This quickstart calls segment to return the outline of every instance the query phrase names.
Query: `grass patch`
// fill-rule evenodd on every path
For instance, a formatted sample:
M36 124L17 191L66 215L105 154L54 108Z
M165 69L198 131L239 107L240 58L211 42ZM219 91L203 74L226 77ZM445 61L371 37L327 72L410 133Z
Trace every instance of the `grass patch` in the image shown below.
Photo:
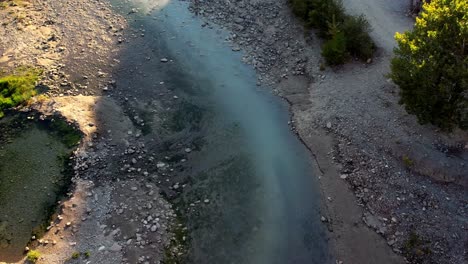
M406 155L402 157L403 162L406 167L409 168L413 166L414 165L414 161L407 156Z
M27 260L33 263L37 262L37 261L40 257L41 256L40 252L39 252L35 250L32 250L27 253Z
M78 259L80 256L80 252L73 252L72 255L72 259Z
M328 65L335 65L342 64L347 61L350 56L353 56L363 60L371 58L375 49L375 45L369 35L370 28L369 24L363 15L358 16L354 16L346 14L341 0L289 0L292 10L300 19L304 21L306 26L317 29L318 35L326 40L322 53Z
M17 69L12 75L0 76L0 118L4 116L4 110L17 106L24 103L37 93L35 89L35 85L38 80L40 75L42 72L40 70L31 68L22 67Z

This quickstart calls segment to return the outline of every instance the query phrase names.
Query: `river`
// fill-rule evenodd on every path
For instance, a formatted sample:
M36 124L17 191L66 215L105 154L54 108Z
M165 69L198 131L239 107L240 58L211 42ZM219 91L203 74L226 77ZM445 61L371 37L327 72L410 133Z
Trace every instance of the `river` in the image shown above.
M134 38L121 54L120 69L116 74L119 92L128 98L130 107L146 118L146 124L152 128L146 132L146 137L173 143L177 142L192 147L186 152L191 152L180 173L187 175L187 187L174 201L184 213L189 237L188 263L253 263L257 264L312 263L330 263L331 259L325 226L320 220L320 186L312 167L310 154L290 129L288 105L270 93L270 88L258 86L256 74L252 68L242 62L242 53L233 51L226 39L228 32L214 25L207 26L203 20L189 12L186 1L138 1L133 5L116 0L112 3L121 12L129 15L130 26L135 30ZM157 100L177 100L177 110L171 109L173 114L163 116ZM164 133L157 127L163 124L169 126L172 133ZM161 86L172 93L170 97L161 93ZM139 8L139 13L131 12L131 8Z

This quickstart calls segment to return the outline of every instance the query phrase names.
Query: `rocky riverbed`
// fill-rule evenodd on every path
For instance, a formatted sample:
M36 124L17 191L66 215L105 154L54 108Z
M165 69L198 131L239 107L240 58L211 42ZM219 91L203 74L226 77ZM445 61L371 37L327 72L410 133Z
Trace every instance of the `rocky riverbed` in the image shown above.
M268 84L290 103L294 116L291 125L315 155L323 174L322 185L326 196L335 236L336 250L345 263L374 263L395 262L383 248L388 247L398 254L404 255L408 261L416 263L462 263L466 255L464 246L467 242L466 204L468 137L467 132L444 133L431 126L421 126L398 105L397 87L385 78L394 43L393 32L410 29L412 21L407 15L407 4L404 0L388 3L381 1L343 1L349 12L361 13L364 9L373 29L372 35L379 47L376 57L369 65L354 61L343 67L321 71L320 40L311 32L303 30L301 22L295 19L290 12L286 1L216 1L192 1L191 7L193 12L206 18L207 24L214 23L221 25L233 31L228 40L235 51L246 51L243 60L256 68L259 74L259 82ZM362 223L374 230L386 240L387 245L367 232ZM355 195L355 202L350 203L346 186L338 181L346 182ZM379 253L371 253L365 249L374 246ZM364 210L352 209L356 204Z
M257 70L257 85L266 85L289 102L293 116L289 124L314 154L324 197L324 208L321 219L330 232L338 263L403 263L402 254L412 263L462 263L466 257L464 246L467 242L466 228L467 136L465 132L443 133L430 126L421 126L398 105L397 88L385 78L392 47L385 32L394 32L391 21L403 21L398 30L410 27L402 0L387 6L380 1L372 2L348 0L344 2L350 10L370 10L373 35L381 48L370 65L355 61L341 68L321 70L320 40L311 33L303 30L301 23L292 17L285 0L198 1L191 1L191 12L206 20L200 27L222 26L230 33L225 40L234 52L244 52L240 59ZM171 54L159 54L149 43L159 43L157 37L150 41L139 16L144 16L168 3L146 1L122 2L119 15L107 1L49 1L23 1L24 5L12 5L0 11L0 67L6 72L20 65L34 66L46 70L40 85L49 97L38 100L31 106L47 115L58 114L79 126L86 136L74 157L74 189L61 204L59 213L50 225L50 231L39 241L36 249L42 253L39 263L78 263L85 260L94 263L159 263L165 255L175 259L186 252L177 245L187 239L185 226L178 222L173 208L162 196L173 198L191 188L187 169L200 143L199 132L186 135L187 131L198 131L201 110L174 92L176 86L186 86L176 80L159 79L157 74L145 83L153 65L171 65ZM204 194L187 204L189 215L196 217L206 208L217 204ZM172 123L180 114L188 112L191 119ZM143 77L133 79L145 85L137 85L126 79L127 75ZM130 47L144 47L139 53L124 52ZM148 100L147 91L158 100ZM161 67L169 74L172 67ZM177 230L177 240L170 230ZM390 17L389 21L381 21L382 17Z
M47 228L48 232L33 243L33 248L42 254L37 263L77 263L85 259L94 263L156 263L163 259L172 236L169 230L175 227L175 215L170 205L160 196L158 187L149 180L150 176L144 167L146 162L153 159L147 152L144 141L140 137L141 133L115 100L102 96L117 85L111 74L118 62L117 57L127 25L126 20L111 9L110 4L104 1L23 1L19 4L12 1L6 1L6 9L0 11L0 35L0 68L8 73L18 66L36 67L45 70L38 86L44 96L33 99L29 107L20 110L34 109L46 116L60 116L75 124L84 134L84 138L73 156L73 186L67 198L63 200Z

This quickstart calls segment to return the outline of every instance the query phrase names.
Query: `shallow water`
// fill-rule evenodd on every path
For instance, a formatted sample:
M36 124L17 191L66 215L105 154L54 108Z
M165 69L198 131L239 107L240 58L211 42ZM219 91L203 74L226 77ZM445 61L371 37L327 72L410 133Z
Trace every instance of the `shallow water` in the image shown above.
M15 131L9 143L3 143L0 148L0 261L17 261L22 258L25 247L33 235L42 233L50 215L51 209L56 202L60 193L68 181L64 179L63 170L66 159L70 153L70 149L60 141L58 137L54 136L45 129L32 123L26 125L19 131ZM0 139L5 137L4 133Z
M184 133L197 142L190 145L195 151L190 154L184 173L190 174L190 184L177 201L188 212L186 216L190 239L188 263L254 263L258 264L291 263L329 263L330 259L325 228L320 221L319 202L320 197L318 183L312 169L310 154L290 130L288 126L289 115L287 105L258 86L254 70L241 62L241 53L233 52L225 39L227 33L219 28L202 27L203 21L189 13L186 2L170 1L162 7L154 10L147 15L133 15L132 27L142 30L145 38L124 51L121 58L121 69L139 69L133 74L122 73L117 76L119 87L132 87L123 93L133 96L140 104L159 98L157 87L161 82L177 95L182 105L169 120L173 125L173 132L178 135ZM149 10L148 1L135 1L135 5L143 10ZM150 59L142 61L138 53L144 53ZM155 127L149 137L159 137ZM160 63L160 58L168 58L170 62ZM123 9L130 10L131 6L125 5ZM148 112L155 110L145 105ZM167 135L172 139L177 135ZM121 7L118 0L115 5Z

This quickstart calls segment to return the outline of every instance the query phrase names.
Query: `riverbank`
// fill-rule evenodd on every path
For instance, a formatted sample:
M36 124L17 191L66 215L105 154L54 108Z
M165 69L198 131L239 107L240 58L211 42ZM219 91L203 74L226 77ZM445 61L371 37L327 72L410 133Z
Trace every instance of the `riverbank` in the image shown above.
M329 226L339 260L345 263L400 263L404 260L397 255L403 255L411 262L462 263L464 258L463 246L468 237L458 231L466 229L465 193L467 180L466 170L468 153L466 132L444 133L431 126L421 126L398 105L398 88L385 78L394 43L393 36L395 32L410 29L412 22L406 15L406 1L343 1L349 12L365 12L373 28L372 36L379 47L377 55L369 65L353 61L343 67L321 71L320 40L310 32L304 32L300 22L293 18L285 1L236 1L227 4L223 1L197 1L197 5L192 5L192 11L205 17L207 21L222 25L233 32L228 40L235 51L244 50L243 61L252 65L259 73L259 82L269 84L277 93L288 101L294 114L291 125L315 155L321 175L324 196L330 198L325 202L330 221Z

